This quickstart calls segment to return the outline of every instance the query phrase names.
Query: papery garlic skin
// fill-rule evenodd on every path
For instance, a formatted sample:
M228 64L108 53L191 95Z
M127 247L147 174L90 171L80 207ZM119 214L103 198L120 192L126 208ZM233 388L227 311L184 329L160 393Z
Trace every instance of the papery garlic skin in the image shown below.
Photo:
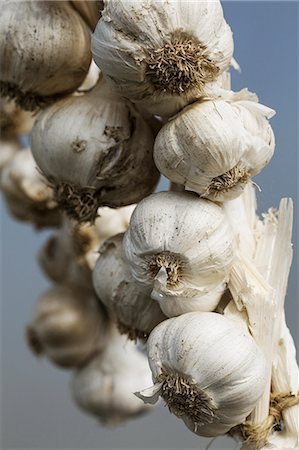
M124 251L129 263L133 278L145 288L152 288L155 297L164 313L170 316L177 314L178 303L182 302L181 312L188 312L188 302L190 298L190 309L194 308L192 299L197 298L197 309L201 309L201 299L204 311L206 309L205 300L211 301L211 296L206 295L212 291L216 292L219 286L227 281L234 256L234 240L227 220L221 208L208 200L198 198L195 194L184 192L159 192L148 197L138 204L132 215L129 227L124 237ZM210 306L212 311L220 299L221 290ZM174 308L171 312L171 296L175 298ZM164 310L163 296L168 300Z
M134 395L135 391L151 384L151 374L146 357L138 350L135 345L120 335L114 330L104 351L90 361L90 363L74 374L71 387L74 399L80 408L89 413L95 416L104 424L116 425L150 410L150 406L142 404L144 403Z
M18 136L23 133L28 133L31 131L34 121L33 114L23 110L19 107L18 107L14 101L8 101L1 97L0 98L0 135L1 141L6 140L12 140L17 139Z
M117 324L119 331L123 334L127 334L131 340L136 340L137 338L146 339L149 334L155 326L166 318L160 309L159 305L150 298L150 289L146 292L141 291L140 286L137 285L130 273L129 268L122 249L123 233L106 240L99 250L100 256L93 271L93 284L96 292L101 300L107 308L109 315Z
M197 193L204 197L214 201L223 201L235 198L241 194L250 178L259 173L270 160L274 152L275 142L273 131L267 120L275 113L271 109L252 101L243 101L229 102L219 99L196 102L189 106L162 127L155 141L154 156L155 162L161 173L173 182L183 185L186 189Z
M183 1L178 0L168 1L144 0L111 0L106 2L102 17L97 26L92 39L92 50L94 59L115 91L135 102L140 102L143 107L158 115L171 115L203 93L206 84L214 81L229 66L233 51L232 32L224 19L220 1Z
M108 333L108 320L105 312L91 290L70 286L56 285L40 297L34 308L31 322L27 328L27 336L28 342L32 350L38 355L44 354L54 363L59 366L65 368L79 367L88 360L92 355L100 350L106 345Z
M5 1L1 3L0 37L0 58L1 62L0 77L0 91L2 96L15 99L22 108L29 110L33 110L72 92L80 86L87 73L91 59L89 34L86 26L82 19L70 6L68 2L58 1Z
M31 150L29 148L22 149L15 153L12 158L8 161L1 172L0 183L0 187L9 210L15 218L19 220L32 222L38 228L53 226L59 226L61 220L61 216L54 198L53 190L49 187L44 178L37 169Z
M38 262L44 273L53 281L57 283L67 283L76 286L92 289L91 271L90 262L97 253L99 243L95 227L86 225L80 225L75 224L66 217L63 217L62 225L58 232L49 238L41 249L38 254Z
M98 216L95 221L95 227L99 238L100 244L104 243L108 239L117 234L125 232L127 230L131 216L137 204L134 204L123 207L115 209L116 208L102 207L98 209Z
M173 413L182 419L190 430L201 436L211 437L224 434L234 426L243 422L247 416L253 409L257 401L264 391L266 380L266 364L262 353L249 333L232 321L221 315L214 313L195 312L185 314L178 317L166 320L157 326L150 335L147 346L149 363L151 368L156 389L164 399ZM142 391L139 396L146 399Z
M32 133L32 151L38 165L44 174L54 186L57 200L60 205L70 216L81 222L94 221L100 206L118 207L128 205L138 201L153 191L158 181L159 174L154 164L152 155L153 145L153 136L149 127L131 103L112 94L106 83L102 81L89 93L79 97L70 97L55 104L40 113L37 118Z

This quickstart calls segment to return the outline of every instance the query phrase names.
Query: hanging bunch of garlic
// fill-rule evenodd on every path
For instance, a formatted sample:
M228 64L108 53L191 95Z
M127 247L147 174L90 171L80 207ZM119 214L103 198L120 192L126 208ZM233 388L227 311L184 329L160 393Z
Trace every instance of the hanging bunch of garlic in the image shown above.
M56 199L61 208L71 217L80 222L94 221L100 206L120 207L134 203L153 191L160 175L154 165L152 154L153 138L151 130L131 103L119 98L110 91L106 83L102 80L91 92L81 96L70 97L53 105L38 114L32 133L32 151L37 164L54 189Z
M160 396L172 411L195 435L212 437L227 434L242 439L246 450L298 447L298 372L291 339L284 320L283 305L291 259L291 205L283 200L276 218L271 212L263 222L257 218L251 179L265 167L273 155L276 140L268 120L276 113L258 102L257 96L244 89L237 93L230 90L228 67L232 62L233 40L218 0L125 0L42 2L5 0L0 23L2 34L0 41L0 93L28 110L44 107L36 117L31 135L32 156L29 149L5 154L0 183L10 209L16 216L41 226L58 225L61 229L46 242L39 255L39 262L45 274L56 284L37 301L27 333L28 341L35 354L43 354L59 366L72 369L72 392L78 406L105 423L118 423L149 410L147 403L155 403ZM12 127L5 115L9 108L7 103L1 108L0 125L18 146L19 133L30 129L19 125L17 109ZM161 173L171 181L171 191L152 194ZM129 339L144 339L150 368L145 357ZM90 35L92 29L92 55L101 72L91 64ZM284 432L276 431L281 421ZM18 18L29 17L26 24Z
M215 81L229 66L233 51L232 32L224 19L220 1L190 1L182 2L178 0L164 2L152 0L110 0L105 3L105 7L92 39L92 50L94 59L115 91L137 103L154 114L162 115L171 115L195 99L204 96L206 85Z
M52 102L63 96L70 94L78 88L86 76L91 59L89 34L85 24L77 12L65 1L44 1L40 2L32 1L19 2L14 0L5 0L2 4L0 26L0 57L1 61L0 78L0 92L2 96L14 99L18 105L27 110L32 110Z

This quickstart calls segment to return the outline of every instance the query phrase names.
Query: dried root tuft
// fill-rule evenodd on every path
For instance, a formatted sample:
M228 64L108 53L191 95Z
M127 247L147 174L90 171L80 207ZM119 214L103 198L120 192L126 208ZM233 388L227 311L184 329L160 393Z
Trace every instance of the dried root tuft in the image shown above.
M214 196L216 199L218 195L222 193L227 192L234 187L239 183L247 183L252 175L239 165L237 165L231 169L223 174L217 177L213 178L211 182L206 189L203 196Z
M155 383L162 383L161 394L162 397L167 404L170 411L179 417L186 416L194 423L195 431L196 431L198 427L211 423L217 418L216 409L211 398L194 383L189 377L176 374L170 374L164 371L156 378Z
M6 98L10 100L14 100L16 104L24 110L29 111L36 111L40 109L44 108L65 96L66 95L53 95L44 97L37 94L31 91L23 92L16 84L2 81L0 81L0 95L4 98Z
M206 46L187 34L177 30L172 35L169 42L166 42L163 47L156 49L148 50L146 60L148 67L146 74L151 82L158 91L179 95L189 90L197 89L202 90L203 86L207 83L215 80L219 73L219 69L209 56Z
M167 287L176 287L180 283L182 276L182 264L180 260L178 255L167 251L161 253L153 255L153 256L149 264L149 270L153 278L155 278L160 269L163 267L166 269L167 275Z
M87 222L91 222L93 223L97 216L97 212L99 207L99 200L97 195L96 190L77 188L67 183L53 184L55 199L59 205L66 213L69 217L75 220L80 223Z
M120 334L125 335L131 340L135 342L139 339L145 342L148 338L148 334L145 332L141 331L137 329L132 328L126 325L119 321L117 323L117 327L120 333Z

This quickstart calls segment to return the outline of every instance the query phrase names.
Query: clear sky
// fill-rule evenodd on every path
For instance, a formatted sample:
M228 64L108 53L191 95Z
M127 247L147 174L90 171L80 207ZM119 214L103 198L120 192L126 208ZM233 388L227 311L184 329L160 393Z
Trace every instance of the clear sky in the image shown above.
M17 223L9 217L1 203L2 222L1 231L2 260L1 319L1 445L2 450L15 449L190 449L204 450L210 440L199 438L187 430L182 422L169 414L167 408L161 406L152 414L130 422L125 426L114 430L102 428L94 419L83 414L73 405L69 390L69 374L52 366L45 361L34 359L24 343L24 327L30 318L32 307L39 294L47 288L48 282L42 275L35 261L35 255L50 232L37 233L28 225ZM281 197L290 196L295 199L296 217L294 240L295 256L289 286L286 307L288 323L294 336L298 327L298 285L296 280L298 271L298 208L297 204L298 186L298 2L273 1L225 1L223 5L225 16L234 33L235 45L235 56L242 69L242 74L232 73L232 88L236 90L246 87L258 94L261 102L275 109L277 113L271 122L276 136L276 153L268 167L255 180L263 190L258 195L259 210L264 211L271 206L277 206ZM226 438L214 441L211 449L233 449L234 443ZM161 189L167 186L162 184Z

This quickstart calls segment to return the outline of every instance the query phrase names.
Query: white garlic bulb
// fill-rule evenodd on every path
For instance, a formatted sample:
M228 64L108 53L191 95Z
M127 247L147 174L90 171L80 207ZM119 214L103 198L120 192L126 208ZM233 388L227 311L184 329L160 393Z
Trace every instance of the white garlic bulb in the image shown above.
M27 339L31 348L36 355L45 355L53 362L59 366L66 368L70 368L80 366L106 345L108 333L108 320L105 312L91 290L70 286L56 285L40 297L34 308L33 315L30 325L27 328Z
M142 285L154 289L152 294L159 303L162 310L166 315L171 316L192 310L214 310L224 290L232 264L234 255L234 241L228 222L221 208L208 200L201 199L195 194L184 192L159 192L148 197L138 204L132 215L129 227L124 237L124 249L134 279Z
M97 215L97 211L100 206L118 207L128 205L138 201L155 189L159 175L152 158L153 138L151 130L131 103L112 94L103 79L92 91L82 96L73 96L56 103L39 114L32 131L32 151L38 165L44 174L53 185L58 203L70 216L79 221L93 221Z
M205 85L215 81L220 74L228 68L233 52L232 32L224 19L220 1L186 1L174 0L170 1L144 0L108 0L92 39L92 51L94 59L115 91L135 102L140 102L143 107L157 115L172 115L193 99L203 94Z
M157 166L161 173L173 182L184 185L187 190L193 191L208 199L215 201L222 201L232 199L240 195L250 178L259 173L272 157L275 145L274 134L267 120L274 115L274 111L253 101L237 101L231 103L219 99L197 102L187 107L179 114L162 127L155 141L154 158Z
M115 209L116 208L102 207L98 209L98 216L95 221L95 227L101 244L105 242L109 238L117 234L125 232L127 229L129 224L130 218L137 204L134 204L123 207Z
M27 110L33 110L72 92L81 84L87 73L91 59L89 34L86 25L79 15L71 8L68 2L60 1L21 1L6 0L1 2L0 39L0 58L1 62L0 75L0 92L2 96L14 99L18 105Z
M134 344L118 334L114 329L107 345L102 353L92 359L88 364L75 374L72 383L72 392L75 400L79 407L98 418L102 423L107 424L116 425L128 419L139 415L151 409L133 394L135 391L151 384L151 374L146 357L138 350Z
M93 283L95 290L99 297L106 307L110 316L117 324L119 331L123 334L127 334L130 339L135 340L138 338L145 339L156 325L166 318L157 303L150 298L150 290L144 293L135 282L130 273L127 262L124 256L122 246L123 234L119 234L107 240L101 247L99 251L100 254L93 272Z
M159 394L165 400L171 412L183 420L190 430L201 436L217 436L226 433L233 427L243 422L252 410L265 389L267 374L265 359L262 353L249 333L232 321L219 314L208 312L195 312L185 314L178 317L166 320L157 326L150 335L147 346L149 363L152 371L155 386L137 394L147 402L155 402Z
M97 252L99 244L95 228L91 226L74 224L67 217L63 217L62 225L58 232L49 238L39 252L38 259L40 266L45 274L53 281L57 283L68 283L74 286L84 287L92 289L91 271L90 262L94 255L98 256Z
M32 222L38 228L53 226L59 226L61 219L61 215L54 198L54 194L52 188L48 186L45 179L39 172L37 168L30 149L28 148L19 151L9 160L1 172L0 185L7 207L14 217L20 220Z

